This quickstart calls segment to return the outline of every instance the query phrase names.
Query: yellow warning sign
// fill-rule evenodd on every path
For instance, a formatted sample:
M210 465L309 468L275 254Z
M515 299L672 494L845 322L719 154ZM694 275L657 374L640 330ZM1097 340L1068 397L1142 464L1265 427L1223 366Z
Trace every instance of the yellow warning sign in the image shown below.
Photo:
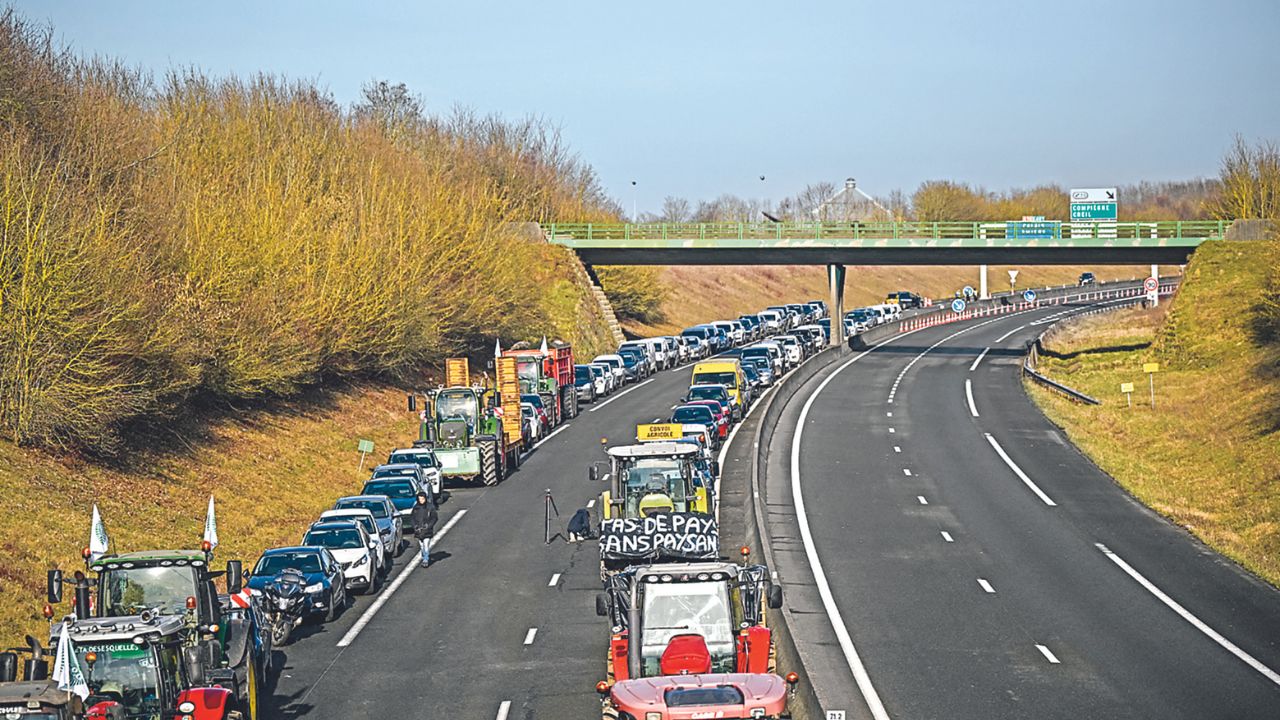
M1143 363L1143 372L1148 373L1155 373L1159 371L1159 363Z
M677 440L683 437L683 424L669 424L642 424L637 426L637 439L642 442L664 440Z

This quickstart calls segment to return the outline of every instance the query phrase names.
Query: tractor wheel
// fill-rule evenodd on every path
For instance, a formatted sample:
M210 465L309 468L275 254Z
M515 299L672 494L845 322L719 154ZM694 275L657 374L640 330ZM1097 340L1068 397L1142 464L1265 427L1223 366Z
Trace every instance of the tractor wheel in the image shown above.
M259 720L259 681L257 665L250 659L247 664L245 697L241 700L240 709L242 717L246 720Z
M566 419L570 419L575 418L578 414L578 400L576 390L573 386L567 386L565 390L562 402Z
M500 473L498 448L495 440L489 439L483 439L476 441L480 451L480 465L481 473L480 478L485 485L492 486L501 481Z

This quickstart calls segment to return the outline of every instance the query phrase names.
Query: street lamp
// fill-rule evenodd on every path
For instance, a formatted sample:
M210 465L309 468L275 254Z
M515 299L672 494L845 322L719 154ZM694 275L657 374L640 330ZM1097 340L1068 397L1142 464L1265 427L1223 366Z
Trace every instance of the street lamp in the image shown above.
M634 223L638 222L637 207L637 189L636 191L637 182L632 179L631 184L633 191L633 203L632 222Z

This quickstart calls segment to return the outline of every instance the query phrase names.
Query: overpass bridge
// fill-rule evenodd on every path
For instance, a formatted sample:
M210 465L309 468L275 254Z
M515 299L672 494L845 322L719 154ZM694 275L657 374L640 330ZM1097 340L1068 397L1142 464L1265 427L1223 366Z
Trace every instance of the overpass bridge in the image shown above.
M548 242L574 250L586 265L827 265L833 318L842 316L845 265L984 265L991 264L1044 265L1152 264L1155 277L1158 264L1183 264L1202 242L1225 238L1232 223L1225 221L1089 222L1018 221L998 222L911 222L771 223L554 223L539 226ZM842 343L842 323L832 322L832 343Z

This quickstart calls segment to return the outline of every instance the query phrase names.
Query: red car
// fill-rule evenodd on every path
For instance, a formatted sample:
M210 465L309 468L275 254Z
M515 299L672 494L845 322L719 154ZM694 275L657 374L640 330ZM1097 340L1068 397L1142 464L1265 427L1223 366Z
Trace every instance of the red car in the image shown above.
M756 718L786 718L786 707L791 688L799 679L791 672L785 679L773 674L733 674L700 674L651 677L619 681L611 687L602 682L597 689L608 693L606 702L618 711L618 716L650 720L692 720L696 718L720 718L734 720Z
M727 438L729 430L730 420L730 409L716 400L696 400L685 403L685 406L694 405L699 405L709 407L715 412L719 437L723 439Z

